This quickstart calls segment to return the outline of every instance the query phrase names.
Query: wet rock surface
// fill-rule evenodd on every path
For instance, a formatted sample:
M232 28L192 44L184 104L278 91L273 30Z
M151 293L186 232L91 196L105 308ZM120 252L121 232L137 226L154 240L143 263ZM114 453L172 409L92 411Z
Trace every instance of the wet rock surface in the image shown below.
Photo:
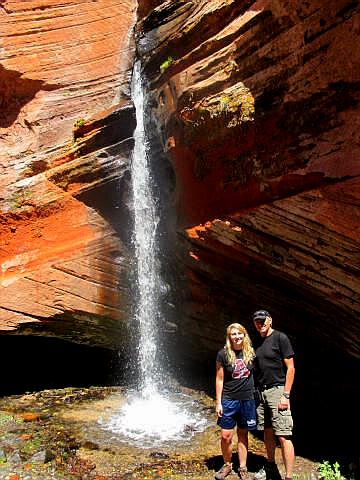
M119 436L104 428L104 424L111 415L118 411L125 399L125 390L119 387L92 387L84 389L72 388L44 391L0 398L0 480L42 480L49 479L64 480L173 479L212 479L215 472L221 465L219 428L216 426L213 399L204 393L188 389L178 389L183 393L192 397L195 406L208 420L207 426L203 432L186 432L188 437L183 440L165 443L146 448L140 445L129 444L128 440ZM249 440L249 454L248 465L251 472L257 471L264 460L264 446L260 440L251 435ZM317 478L317 464L308 459L297 457L295 470L298 478ZM280 456L276 457L281 472ZM229 478L237 478L236 474L232 473Z

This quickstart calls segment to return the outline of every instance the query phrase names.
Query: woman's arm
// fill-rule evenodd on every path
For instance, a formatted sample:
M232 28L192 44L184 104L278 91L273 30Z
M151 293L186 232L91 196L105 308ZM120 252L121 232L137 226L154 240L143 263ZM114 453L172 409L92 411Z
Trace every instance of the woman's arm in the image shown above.
M221 417L223 412L222 410L222 406L221 401L223 388L224 378L224 369L222 365L218 362L216 362L216 412L218 417Z

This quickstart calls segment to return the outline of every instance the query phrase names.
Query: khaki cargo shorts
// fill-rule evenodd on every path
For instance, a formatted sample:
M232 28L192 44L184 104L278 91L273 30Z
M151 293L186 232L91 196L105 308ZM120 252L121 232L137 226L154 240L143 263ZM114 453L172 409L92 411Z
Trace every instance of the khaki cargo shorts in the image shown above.
M263 430L268 427L272 427L276 436L292 436L293 422L290 408L286 410L279 411L277 407L284 389L283 386L276 386L265 390L262 393L263 400L257 408L257 430Z

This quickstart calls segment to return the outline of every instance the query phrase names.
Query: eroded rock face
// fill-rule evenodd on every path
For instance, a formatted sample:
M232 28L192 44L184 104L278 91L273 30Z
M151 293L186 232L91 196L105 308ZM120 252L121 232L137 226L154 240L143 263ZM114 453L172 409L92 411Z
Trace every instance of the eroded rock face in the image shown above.
M125 323L129 307L129 260L128 243L130 219L127 202L128 163L133 141L132 136L135 125L134 109L129 96L129 85L134 53L132 30L135 20L136 2L107 0L77 2L66 0L62 2L37 0L29 2L9 1L1 2L0 11L2 30L0 62L0 129L1 249L0 332L51 335L77 342L113 348L123 341Z
M311 336L358 359L358 197L358 87L357 1L305 2L212 0L166 2L151 0L138 3L138 48L149 83L148 125L152 131L153 161L165 195L167 227L173 233L167 274L173 285L168 317L178 329L182 358L204 362L212 360L227 323L237 319L251 328L250 313L259 306L270 309L277 327L285 329L294 339ZM10 333L32 332L109 346L128 311L129 301L127 244L129 228L127 201L128 165L135 119L129 96L130 69L134 52L130 33L135 20L135 1L39 2L2 2L0 11L3 28L0 87L1 97L1 262L2 268L1 329Z
M184 287L177 299L178 310L172 317L179 326L176 341L182 345L182 356L199 363L209 360L209 368L213 369L214 353L224 339L224 326L238 320L252 330L251 313L258 308L267 308L274 316L274 326L287 332L305 355L304 343L314 356L319 345L327 352L336 351L354 361L359 359L359 215L359 50L354 48L358 41L358 3L347 0L322 2L278 1L208 1L184 2L163 2L139 22L139 46L149 83L149 118L155 141L161 143L175 173L176 187L171 199L177 215L176 221L178 250L175 263L169 260L170 277L176 269Z

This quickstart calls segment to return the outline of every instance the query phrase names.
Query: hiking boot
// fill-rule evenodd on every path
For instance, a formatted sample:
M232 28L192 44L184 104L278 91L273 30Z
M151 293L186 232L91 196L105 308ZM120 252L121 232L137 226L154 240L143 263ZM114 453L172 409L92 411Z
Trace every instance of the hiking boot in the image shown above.
M252 476L249 473L246 467L239 467L238 470L238 475L241 480L252 480Z
M218 472L215 473L215 479L218 480L222 480L229 475L232 471L232 464L230 463L225 463Z
M277 466L275 462L267 462L265 465L266 479L269 480L281 480L282 478L279 471Z

